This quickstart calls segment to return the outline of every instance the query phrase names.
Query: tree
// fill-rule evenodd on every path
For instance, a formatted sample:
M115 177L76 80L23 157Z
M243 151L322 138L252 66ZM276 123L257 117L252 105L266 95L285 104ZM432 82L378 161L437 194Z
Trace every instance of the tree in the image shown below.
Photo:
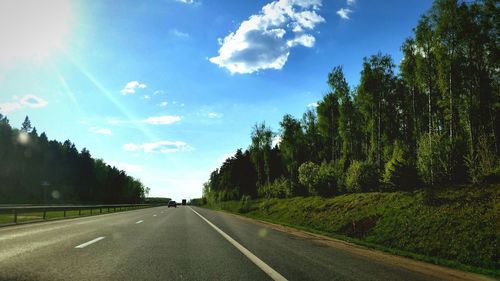
M338 101L336 97L333 93L329 93L323 97L323 100L318 103L317 109L318 121L318 125L319 131L323 138L326 145L325 148L326 148L322 153L322 160L332 161L339 158L340 154L339 137L338 132L339 106Z
M28 133L31 132L32 128L31 122L28 116L26 116L23 122L21 127L21 131L26 132L24 133Z
M427 15L421 17L415 30L416 40L416 48L417 52L416 61L416 78L422 90L427 96L427 116L428 120L427 125L428 129L427 131L429 150L433 150L432 146L434 133L433 120L435 92L435 82L434 77L437 77L435 56L433 52L434 40L434 35L432 31L430 19ZM428 165L429 173L429 184L434 185L434 162L433 155L431 152Z
M302 131L302 127L299 121L287 114L280 123L281 129L281 141L279 146L281 151L282 157L286 167L289 174L289 179L292 185L297 184L298 180L297 171L299 166L303 161L304 156L305 152L304 141L304 132Z
M355 146L355 139L354 134L355 130L354 125L354 109L350 95L349 86L345 78L342 67L337 66L328 74L328 83L330 86L333 94L336 98L339 104L338 132L341 145L341 157L347 166L355 154L357 157Z
M265 125L265 121L260 124L256 124L253 128L252 135L251 134L252 143L250 147L250 154L254 165L257 172L257 183L260 185L265 184L269 184L271 180L270 177L271 172L270 169L270 158L272 141L274 134L270 128Z
M395 79L393 71L393 65L391 56L379 54L364 59L360 85L358 89L358 100L360 103L360 109L363 115L366 126L364 132L370 136L370 142L368 154L368 159L372 162L376 164L379 172L382 170L383 163L382 154L382 147L393 141L395 137L395 128L394 124L395 116L390 116L398 111L394 107L394 103L389 102L395 96Z
M302 120L302 125L304 133L304 142L306 151L305 156L305 160L313 162L320 162L321 156L321 148L323 144L322 141L321 136L319 132L318 125L318 120L316 112L312 109L308 109L303 115Z
M320 167L318 164L311 162L307 162L302 164L299 168L298 173L299 171L299 179L300 183L307 187L309 194L316 195L318 195L319 173Z

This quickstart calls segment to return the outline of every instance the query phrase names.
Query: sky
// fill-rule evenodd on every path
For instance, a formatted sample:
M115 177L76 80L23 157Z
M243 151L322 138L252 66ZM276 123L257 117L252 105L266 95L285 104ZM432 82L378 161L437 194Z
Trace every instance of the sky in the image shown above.
M79 150L87 147L94 158L99 158L141 180L150 190L149 196L169 197L177 200L202 197L202 183L207 181L211 172L239 148L248 149L252 125L264 120L274 131L279 132L279 122L285 113L300 117L307 108L313 107L329 89L326 83L327 73L340 64L352 89L358 84L363 57L381 52L392 56L396 65L401 59L400 47L404 39L411 36L419 17L433 5L431 0L278 0L219 0L100 1L68 0L2 0L0 8L0 113L8 117L12 126L19 128L26 115L39 132L46 132L50 140L71 140Z

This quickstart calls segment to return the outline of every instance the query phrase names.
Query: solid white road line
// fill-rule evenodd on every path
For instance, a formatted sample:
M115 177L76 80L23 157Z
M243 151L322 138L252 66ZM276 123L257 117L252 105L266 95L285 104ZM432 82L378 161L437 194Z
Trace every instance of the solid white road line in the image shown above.
M143 220L140 220L135 223L138 224L139 224L143 222Z
M97 238L92 240L77 246L74 248L84 248L103 239L106 237L99 237Z
M274 280L286 281L288 280L264 262L235 240L220 229L208 220L193 209L189 207L191 210L206 222L227 240L248 258L256 265L262 270L270 277Z

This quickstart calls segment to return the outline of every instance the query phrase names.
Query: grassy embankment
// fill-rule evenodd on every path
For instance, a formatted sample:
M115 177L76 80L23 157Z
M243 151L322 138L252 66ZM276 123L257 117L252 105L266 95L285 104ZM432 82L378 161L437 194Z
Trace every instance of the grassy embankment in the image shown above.
M326 235L373 248L416 259L479 273L500 277L500 244L500 184L479 187L463 186L443 189L430 194L421 190L408 193L403 192L350 194L329 198L314 197L282 199L263 199L246 201L230 201L217 203L207 207L245 215L249 217L289 226Z
M66 218L82 216L99 215L101 210L98 208L90 210L90 209L81 210L80 214L78 210L67 210L65 215L63 211L46 211L46 219L49 220ZM17 219L18 223L23 223L35 221L39 221L43 220L43 211L37 211L35 212L24 212L18 213ZM5 224L12 224L14 220L14 217L12 213L7 214L3 213L0 216L0 225ZM117 208L116 211L117 212L137 209L145 207L129 207L127 208ZM102 214L116 212L111 207L108 213L108 208L102 208Z

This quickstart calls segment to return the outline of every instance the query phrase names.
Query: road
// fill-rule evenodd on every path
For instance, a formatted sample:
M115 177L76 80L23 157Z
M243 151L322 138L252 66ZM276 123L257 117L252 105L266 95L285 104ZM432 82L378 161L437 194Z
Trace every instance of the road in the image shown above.
M0 229L0 280L299 280L488 280L481 276L436 266L369 250L330 239L259 222L233 215L190 206L181 206L177 208L158 207L104 215L6 227Z

